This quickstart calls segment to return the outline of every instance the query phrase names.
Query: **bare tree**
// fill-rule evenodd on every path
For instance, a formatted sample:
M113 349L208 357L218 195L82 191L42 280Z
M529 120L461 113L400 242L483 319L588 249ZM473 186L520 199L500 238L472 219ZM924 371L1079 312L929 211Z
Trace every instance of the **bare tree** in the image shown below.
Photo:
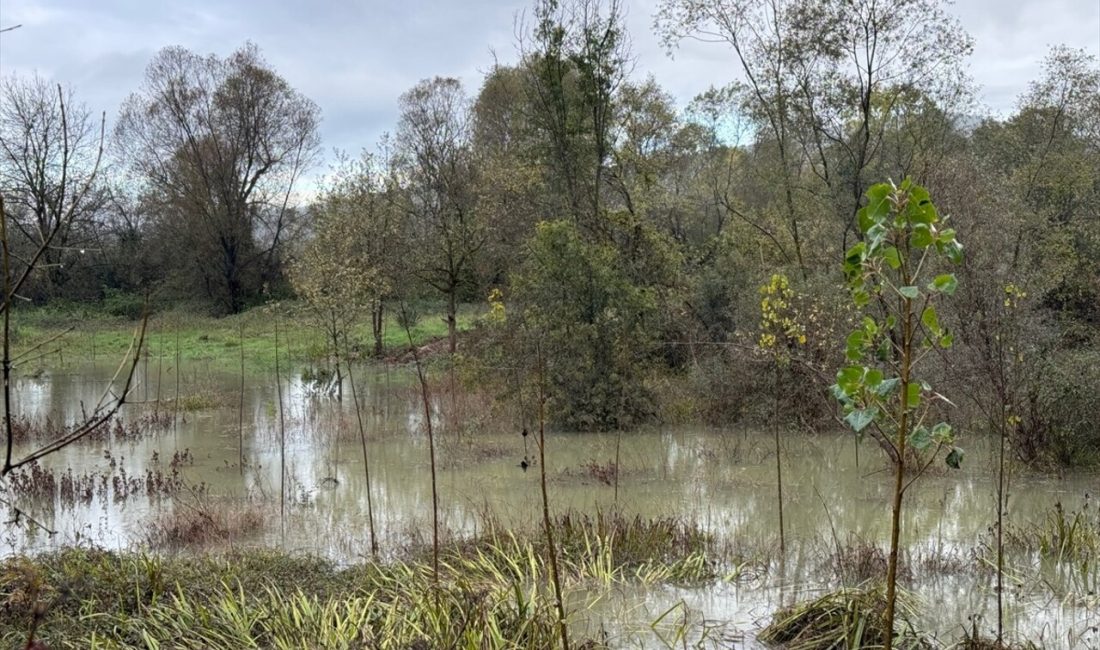
M419 250L411 253L413 272L419 279L444 295L447 301L446 314L450 351L455 352L457 339L456 316L459 290L469 279L476 256L486 242L487 233L477 212L477 168L471 146L473 135L470 104L458 79L439 77L422 81L400 97L401 114L397 134L397 158L404 187L403 198L404 209L409 218L409 238Z
M314 160L319 147L318 124L321 112L314 103L296 91L268 65L255 45L249 43L225 59L198 55L178 46L159 51L147 68L143 88L125 101L116 130L117 144L160 204L163 230L177 242L175 249L204 285L208 295L232 313L241 310L247 297L274 278L287 228L288 208L294 184Z
M0 188L7 200L6 206L14 232L9 233L9 243L18 251L42 249L38 267L43 269L46 285L42 294L52 295L65 280L66 268L88 243L93 219L103 201L93 182L101 159L97 129L88 108L75 100L72 91L55 86L38 76L25 77L11 76L0 80Z

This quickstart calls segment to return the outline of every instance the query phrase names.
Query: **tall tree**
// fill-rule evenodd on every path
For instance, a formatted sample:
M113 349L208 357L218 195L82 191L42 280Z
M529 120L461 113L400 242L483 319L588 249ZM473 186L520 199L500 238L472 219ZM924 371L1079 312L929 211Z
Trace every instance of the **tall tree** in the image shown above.
M538 151L536 132L532 125L525 83L527 73L520 68L497 65L486 76L473 107L474 128L473 145L479 168L479 212L485 224L493 233L479 258L480 276L491 284L501 284L508 273L520 264L524 250L523 242L530 236L539 221L560 216L551 206L557 206L557 198L547 191L542 164Z
M457 346L457 307L460 290L471 282L476 257L486 242L488 234L478 213L477 178L478 170L471 146L473 133L470 104L460 82L456 79L436 77L419 83L401 96L399 121L396 138L397 162L404 187L402 204L408 217L407 228L410 241L418 243L417 250L410 252L409 263L415 276L445 297L449 347L453 353Z
M548 171L547 180L553 191L565 199L558 213L568 215L588 233L608 235L608 225L603 217L602 206L606 170L612 150L615 119L615 96L627 77L631 62L622 6L618 0L540 0L534 10L535 20L529 31L522 34L519 46L529 99L531 122L539 134Z
M855 219L870 167L879 154L887 127L898 124L895 116L915 91L931 98L946 110L968 106L969 86L961 63L971 50L971 39L946 10L947 0L663 0L658 17L659 30L670 47L687 37L726 43L733 51L744 80L740 88L743 109L760 123L764 137L757 141L775 147L785 218L798 263L805 275L808 262L804 257L805 228L818 208L806 209L807 202L823 186L829 202L824 207L841 216L841 247L853 233L858 236Z
M780 181L785 227L800 272L805 276L807 271L803 251L802 215L796 206L795 192L803 161L796 147L791 100L795 93L789 42L794 37L784 19L798 0L665 0L658 14L657 25L666 44L671 47L687 36L727 43L733 51L745 81L736 87L743 109L763 127L768 137L760 140L772 143L776 153L776 171ZM778 239L773 239L778 247L783 248Z
M286 234L289 202L294 184L313 161L319 147L318 124L321 113L315 104L295 90L267 64L255 45L248 43L225 59L212 55L203 57L178 46L161 50L147 67L143 87L125 101L115 132L119 147L155 196L163 215L161 228L174 242L188 268L200 280L208 295L228 311L236 312L278 274L279 250Z

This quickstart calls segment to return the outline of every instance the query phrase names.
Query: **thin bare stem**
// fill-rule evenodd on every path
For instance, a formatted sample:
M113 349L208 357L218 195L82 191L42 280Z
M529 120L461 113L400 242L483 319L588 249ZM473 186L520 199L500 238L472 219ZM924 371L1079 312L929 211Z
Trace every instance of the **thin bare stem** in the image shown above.
M279 357L279 320L277 315L275 321L274 339L275 351L275 376L277 391L279 419L280 465L280 518L281 536L285 539L285 502L286 492L285 488L286 470L286 463L285 452L286 448L285 433L285 426Z
M350 388L353 398L353 404L355 409L362 449L364 466L368 512L368 521L372 556L378 556L378 543L374 523L369 460L365 429L359 400L355 385L353 370L351 366L349 349L346 331L343 336L345 354L344 356Z
M3 396L5 411L4 421L6 444L4 467L5 473L11 467L11 463L14 440L14 433L12 419L11 376L12 361L10 351L10 310L12 293L11 282L9 241L7 229L7 219L2 196L0 196L0 244L3 254L3 282L4 286L3 317L3 351L2 366Z
M536 343L536 350L538 377L539 407L539 436L538 443L541 493L542 497L544 530L546 537L552 578L559 621L559 631L562 643L562 650L569 650L567 623L564 601L562 594L560 576L557 561L557 553L553 533L546 478L545 437L545 406L546 402L545 385L545 374L542 353L540 344Z
M433 546L433 580L435 587L435 595L438 600L439 594L439 539L437 478L433 427L431 413L428 384L424 374L418 351L414 343L411 332L408 313L404 305L401 305L401 320L408 339L421 389L421 394L429 445L429 454L431 478L432 498Z
M245 357L243 331L243 320L239 325L240 370L239 409L238 436L239 456L238 463L240 473L243 477L244 471L243 434L244 427L243 418L245 392Z

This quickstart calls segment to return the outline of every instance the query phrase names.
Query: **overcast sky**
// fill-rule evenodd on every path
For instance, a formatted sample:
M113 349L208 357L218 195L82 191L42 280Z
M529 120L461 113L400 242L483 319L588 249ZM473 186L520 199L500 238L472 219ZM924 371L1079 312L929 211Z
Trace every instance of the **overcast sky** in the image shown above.
M169 45L181 45L196 52L226 55L250 38L287 82L319 104L323 112L322 136L326 151L336 147L353 151L372 146L380 134L394 128L398 95L422 78L439 75L460 77L474 95L495 54L503 63L515 60L514 25L528 0L183 0L169 3L156 0L0 0L0 28L20 24L22 28L0 35L0 73L33 71L72 86L93 111L106 111L110 121L123 99L140 85L144 68L156 50ZM976 41L969 72L981 86L981 98L988 109L1001 114L1012 109L1015 99L1040 72L1040 63L1050 46L1063 43L1100 55L1100 0L960 0L951 8ZM735 64L728 49L718 44L687 43L670 59L651 29L656 1L625 0L638 77L651 73L682 105L709 86L725 84L734 78Z

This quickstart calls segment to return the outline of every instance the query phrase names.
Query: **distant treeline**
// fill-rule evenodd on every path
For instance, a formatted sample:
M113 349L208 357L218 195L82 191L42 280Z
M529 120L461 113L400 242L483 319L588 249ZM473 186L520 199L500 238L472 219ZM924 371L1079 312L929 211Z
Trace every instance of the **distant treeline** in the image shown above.
M318 162L320 109L279 76L251 43L224 59L170 46L157 54L106 134L98 116L51 80L5 77L0 98L0 179L16 266L46 242L42 271L23 287L23 297L35 303L148 294L158 301L201 301L220 314L294 294L312 307L337 348L349 322L382 318L410 299L442 301L456 348L455 311L460 302L489 302L488 315L463 350L484 378L540 374L556 423L569 427L620 428L648 420L686 418L719 422L768 417L776 390L790 402L780 412L807 427L825 426L836 410L826 390L841 363L851 312L840 270L844 254L861 236L855 220L865 189L874 182L911 178L928 189L965 246L957 299L938 317L954 338L955 349L939 363L937 381L959 406L948 417L983 429L1006 402L1016 453L1027 461L1078 463L1094 460L1100 445L1100 405L1091 388L1100 384L1100 72L1095 56L1055 47L1010 116L986 117L965 68L972 40L939 0L723 0L662 0L654 27L671 49L685 38L703 38L728 55L730 76L682 107L634 65L620 3L615 0L538 0L518 30L516 61L494 65L474 92L452 78L426 78L397 99L401 115L391 134L370 151L342 155L318 187L304 187L300 178ZM788 378L771 373L759 348L762 288L775 273L789 278L792 317L805 333Z

